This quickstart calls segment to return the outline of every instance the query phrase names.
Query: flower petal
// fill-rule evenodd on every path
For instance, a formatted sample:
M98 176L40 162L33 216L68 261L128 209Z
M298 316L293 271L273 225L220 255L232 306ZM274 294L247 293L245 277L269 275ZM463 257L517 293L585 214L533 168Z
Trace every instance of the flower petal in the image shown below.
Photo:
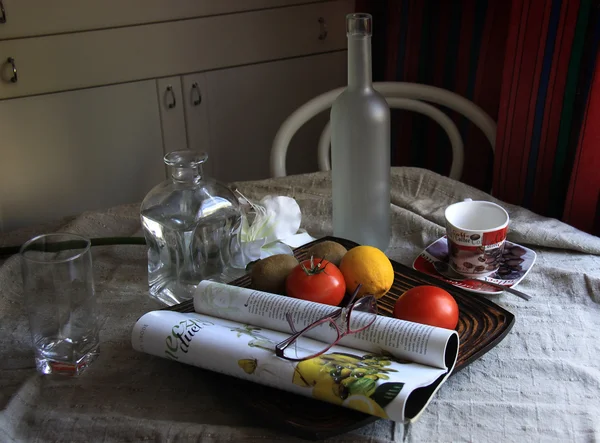
M261 254L260 258L262 259L272 255L281 254L293 255L293 251L292 248L282 242L276 241L277 242L272 242L264 245L261 249Z
M231 247L231 264L233 268L243 269L251 262L262 258L261 253L262 248L265 243L265 239L260 239L248 242L240 241Z
M253 239L264 238L269 242L275 239L270 238L274 232L274 228L277 223L277 219L272 211L265 210L263 213L257 213L257 214L252 224L250 231Z
M297 233L301 223L301 213L300 208L295 199L284 196L266 196L261 200L261 204L263 205L274 222L269 230L264 232L267 238L267 243L288 237Z
M303 230L299 230L297 234L281 239L282 242L294 248L300 247L317 239L313 237L304 230Z

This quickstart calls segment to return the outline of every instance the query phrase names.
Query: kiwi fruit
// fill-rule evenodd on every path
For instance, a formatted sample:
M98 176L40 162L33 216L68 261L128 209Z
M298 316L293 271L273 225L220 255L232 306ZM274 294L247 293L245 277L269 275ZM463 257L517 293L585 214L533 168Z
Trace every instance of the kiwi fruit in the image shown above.
M260 260L253 265L250 274L252 288L261 291L283 295L285 295L285 286L286 278L299 263L297 259L293 256L285 254L276 254Z
M328 240L321 242L314 245L307 250L307 257L309 258L312 256L316 258L321 258L326 260L332 263L337 266L340 264L342 257L346 254L347 250L344 246L334 241Z

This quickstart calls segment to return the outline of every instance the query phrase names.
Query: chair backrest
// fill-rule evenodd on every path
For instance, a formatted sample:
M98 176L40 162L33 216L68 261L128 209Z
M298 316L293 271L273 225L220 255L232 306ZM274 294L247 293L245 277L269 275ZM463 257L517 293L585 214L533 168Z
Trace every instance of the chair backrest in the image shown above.
M447 90L431 86L414 83L398 82L375 82L374 86L386 99L391 108L405 109L427 115L439 123L446 132L451 142L453 153L453 161L449 176L457 180L461 177L464 157L462 140L458 130L450 118L438 109L424 102L429 102L444 106L462 114L480 128L490 143L493 152L495 147L496 124L490 116L478 106L469 100L457 94ZM276 135L271 149L270 168L272 177L286 176L285 160L289 143L296 132L308 121L313 117L326 109L330 108L336 98L346 88L338 88L322 94L312 99L300 107L289 116L280 127ZM322 132L319 142L319 170L330 170L329 151L331 133L329 122Z

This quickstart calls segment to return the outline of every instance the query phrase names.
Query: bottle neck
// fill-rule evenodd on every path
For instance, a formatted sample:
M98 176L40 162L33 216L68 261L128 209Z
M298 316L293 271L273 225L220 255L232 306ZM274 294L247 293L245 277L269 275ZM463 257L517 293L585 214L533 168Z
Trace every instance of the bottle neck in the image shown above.
M179 184L198 184L202 179L202 169L201 165L194 167L171 167L171 176L174 183Z
M372 88L371 36L348 35L348 87L352 89L368 89Z

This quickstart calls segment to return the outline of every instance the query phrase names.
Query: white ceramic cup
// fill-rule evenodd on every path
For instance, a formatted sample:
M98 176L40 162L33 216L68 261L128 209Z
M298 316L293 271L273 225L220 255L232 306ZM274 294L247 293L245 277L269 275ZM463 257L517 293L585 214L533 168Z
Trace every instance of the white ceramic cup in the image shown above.
M468 277L482 277L490 274L498 270L507 234L509 221L509 215L500 205L487 201L474 201L470 199L447 206L445 211L446 231L448 241L449 263L452 268L459 273Z

